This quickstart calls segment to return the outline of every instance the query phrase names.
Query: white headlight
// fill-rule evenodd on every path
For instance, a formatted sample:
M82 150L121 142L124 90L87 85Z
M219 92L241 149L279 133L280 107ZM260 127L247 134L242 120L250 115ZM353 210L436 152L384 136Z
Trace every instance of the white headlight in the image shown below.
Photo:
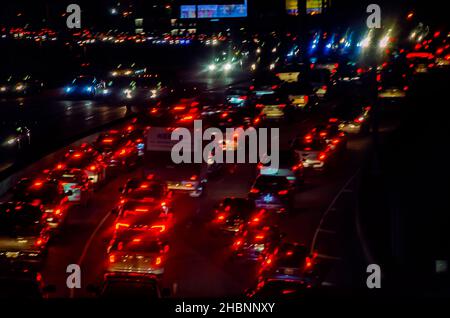
M224 66L224 70L227 71L231 70L232 69L232 65L230 63L226 63Z
M211 64L208 66L208 70L213 71L216 69L216 65L215 64Z

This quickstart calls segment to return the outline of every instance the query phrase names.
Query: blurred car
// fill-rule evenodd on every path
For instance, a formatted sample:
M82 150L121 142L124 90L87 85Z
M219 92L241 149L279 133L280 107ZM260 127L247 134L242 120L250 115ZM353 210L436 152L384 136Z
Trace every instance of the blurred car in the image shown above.
M306 246L295 243L289 243L285 242L275 249L273 253L267 256L267 257L262 264L260 275L267 279L302 281L308 288L317 286L318 279L317 272L315 268L317 260L317 254L310 254L308 249Z
M73 79L71 83L67 85L64 89L64 95L67 97L88 97L92 98L99 94L103 94L103 92L106 88L105 83L99 80L94 76L88 75L80 75Z
M312 86L316 96L320 99L327 98L330 93L331 87L333 84L332 75L328 68L319 68L315 67L315 68L311 70L308 74L307 79Z
M275 93L271 94L268 94L260 96L255 101L257 110L260 110L260 117L265 121L279 121L284 120L287 116L290 105L287 97L280 94Z
M26 149L31 143L31 133L29 129L23 125L19 124L17 125L11 125L13 126L4 125L2 128L2 132L1 136L2 140L1 143L3 150L13 150L18 151Z
M387 71L382 73L377 77L378 85L378 98L387 99L401 99L406 97L409 87L407 82L400 74L394 73L390 73Z
M19 266L24 268L25 270L30 268L34 269L40 267L45 259L49 238L50 240L50 230L48 224L43 220L43 210L38 206L22 202L5 202L0 204L0 268L12 266Z
M138 163L139 157L139 150L135 143L124 134L116 130L111 130L107 132L101 133L93 144L96 149L101 153L104 161L109 169L120 168L125 168L129 169L135 167Z
M121 206L127 202L137 202L150 203L160 207L165 210L169 211L171 205L172 195L172 191L168 190L167 184L162 181L143 179L132 178L128 180L124 186L120 188L120 205L116 208L120 211Z
M336 119L338 123L339 130L349 134L358 134L369 131L369 120L371 113L372 107L368 106L356 105L357 106L349 105L342 105L337 107L333 112L332 116L329 120Z
M150 127L141 125L140 124L138 120L134 120L123 129L124 137L132 142L136 145L137 152L139 157L143 156L145 153L146 148L145 139L146 141L148 131Z
M250 88L252 92L256 97L264 95L269 95L274 93L280 86L282 82L273 72L261 72L256 74L252 81Z
M79 146L73 146L69 148L60 162L55 166L55 170L66 169L80 169L85 171L94 185L96 187L97 187L106 180L106 168L107 166L102 155L98 151L97 152L91 144L84 143Z
M352 83L361 84L366 77L368 70L366 68L358 66L353 63L347 63L340 66L337 73L337 81L347 83Z
M293 83L299 81L301 77L305 72L305 66L301 64L285 64L287 65L282 65L280 68L276 69L276 73L275 75L282 81L288 83Z
M10 95L14 96L21 95L19 96L26 95L35 94L41 92L44 86L44 83L30 74L29 74L19 76L15 75L10 75L0 81L0 96L5 96Z
M164 266L169 250L169 246L168 242L152 232L137 233L129 233L128 231L127 235L122 235L113 239L107 251L109 263L106 270L108 272L134 273L160 275L164 273Z
M70 203L82 204L87 205L93 197L93 185L86 171L79 169L73 169L60 169L54 170L49 173L49 178L57 180L61 183L66 193L70 191L73 193L67 197Z
M120 237L130 232L143 232L158 233L163 236L167 234L173 225L173 214L169 212L166 208L152 202L126 201L118 210L118 215L115 224L115 236Z
M322 123L315 126L314 127L309 134L305 136L306 139L311 138L319 138L324 140L329 146L330 150L336 152L345 150L347 145L347 137L345 133L340 130L337 121L333 118L326 123Z
M271 254L281 242L283 236L277 227L266 225L261 225L247 228L240 232L235 239L232 247L233 257L245 260L260 261L264 260L266 256Z
M69 206L69 202L68 197L74 194L71 190L65 191L62 183L55 179L47 180L44 178L21 178L12 189L12 201L25 202L41 207L44 213L43 218L51 228L59 228L66 218Z
M248 196L254 201L257 208L262 208L279 213L284 213L292 209L294 204L295 185L294 185L288 180L286 176L274 175L259 175L256 179L252 186Z
M282 84L279 91L283 94L287 96L289 101L294 108L309 108L314 106L318 104L317 96L315 94L312 86L306 82L302 81L291 83L286 83Z
M225 92L225 97L228 104L233 106L234 107L248 107L250 103L251 96L250 91L248 87L234 86L227 88Z
M289 182L296 184L301 184L304 180L304 169L303 164L299 157L297 153L291 150L287 150L283 151L279 151L279 162L277 168L271 167L271 163L266 160L267 154L263 155L262 160L257 166L258 174L263 175L281 176L286 177ZM262 163L266 161L266 163Z
M154 100L163 96L163 94L167 93L167 88L162 82L159 77L150 77L150 75L144 75L141 77L135 78L130 81L127 87L124 87L122 93L125 99Z
M160 299L163 295L163 290L161 290L157 277L155 275L121 272L116 272L112 273L105 273L102 284L100 288L96 288L95 286L90 286L93 293L98 297L102 299L109 299L121 301L151 301Z
M226 198L215 208L214 213L213 220L212 224L214 228L226 233L237 233L246 224L255 208L254 202L245 198L236 198L232 197L230 198Z
M294 141L292 145L292 149L297 152L305 168L310 168L318 170L323 170L332 158L334 153L325 140L314 136L311 134L307 134L304 136L297 137Z
M434 54L427 52L411 52L406 55L407 62L410 68L414 74L417 74L428 73L430 69L434 67L435 65L435 58Z

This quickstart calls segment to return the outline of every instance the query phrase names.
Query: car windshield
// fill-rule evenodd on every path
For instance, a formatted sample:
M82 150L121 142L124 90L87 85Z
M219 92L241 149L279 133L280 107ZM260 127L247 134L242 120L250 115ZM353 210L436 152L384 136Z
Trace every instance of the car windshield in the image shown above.
M37 208L29 206L10 204L0 204L0 235L17 236L33 236L39 234L41 227L41 222L42 212Z

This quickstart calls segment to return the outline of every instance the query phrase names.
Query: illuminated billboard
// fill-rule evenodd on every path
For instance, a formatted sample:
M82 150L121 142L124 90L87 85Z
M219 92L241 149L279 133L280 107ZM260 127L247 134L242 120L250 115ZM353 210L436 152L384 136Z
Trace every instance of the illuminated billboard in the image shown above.
M180 8L180 18L238 18L247 17L247 0L246 0L241 4L218 4L196 5L182 5Z
M182 5L180 8L180 18L196 18L196 5Z

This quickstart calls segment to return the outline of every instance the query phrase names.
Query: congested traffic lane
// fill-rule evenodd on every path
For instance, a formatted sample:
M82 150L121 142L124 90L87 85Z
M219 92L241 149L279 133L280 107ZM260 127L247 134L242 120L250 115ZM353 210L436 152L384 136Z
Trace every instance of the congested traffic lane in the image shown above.
M171 238L171 250L163 280L165 285L173 288L176 296L214 296L239 295L247 288L252 286L256 279L256 267L244 263L234 262L230 260L232 242L230 238L214 235L207 224L211 217L212 207L226 196L245 197L257 172L254 165L240 165L217 180L210 180L205 198L196 199L181 195L176 196L173 209L176 220L176 225ZM120 176L112 180L100 190L91 206L77 208L69 217L66 229L60 238L50 250L48 262L44 274L47 283L58 285L56 296L88 296L85 286L92 283L98 285L101 281L106 259L106 249L112 234L114 217L110 212L118 199L118 190L128 177L141 174L137 171L130 174ZM336 196L354 173L370 146L370 137L355 137L348 142L348 152L335 169L323 174L309 176L305 185L299 191L296 196L295 210L290 214L280 219L280 227L287 235L287 240L311 244L322 216ZM355 229L354 214L346 203L341 203L345 208L343 213L331 213L324 223L314 246L324 261L324 279L327 283L336 284L349 281L353 274L353 269L342 265L343 260L349 263L362 263L359 242ZM65 284L66 275L65 270L66 266L72 263L81 264L83 288L70 293ZM307 124L303 122L282 128L283 140L287 140ZM357 254L356 258L348 259L348 251ZM333 227L325 228L328 221Z

